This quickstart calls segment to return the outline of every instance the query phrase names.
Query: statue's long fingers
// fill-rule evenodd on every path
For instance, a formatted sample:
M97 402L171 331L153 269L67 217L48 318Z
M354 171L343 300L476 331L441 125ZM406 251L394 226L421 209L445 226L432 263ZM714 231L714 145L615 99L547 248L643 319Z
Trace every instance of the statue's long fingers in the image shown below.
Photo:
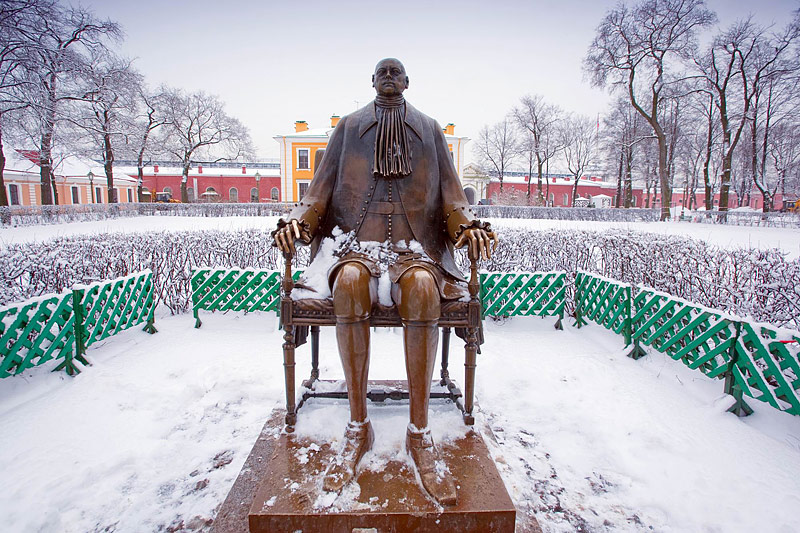
M290 229L288 232L287 239L292 255L296 255L296 251L294 235L292 233Z
M478 259L479 259L478 242L477 238L473 235L470 235L470 244L471 258Z
M292 220L291 222L294 230L295 236L296 239L300 239L301 237L299 226L297 220Z
M482 256L484 261L488 259L488 254L489 244L488 237L486 237L485 233L482 229L478 235L480 242L480 248Z
M454 245L456 249L457 248L460 248L464 246L466 242L466 236L463 232Z
M285 239L285 234L283 230L281 230L276 233L275 238L276 242L277 242L280 249L283 253L289 252L289 249Z
M491 241L489 235L485 231L481 231L481 236L483 240L483 245L485 252L485 256L486 254L485 260L491 259L491 252L492 254L491 245Z
M499 239L498 236L494 233L491 234L491 235L494 242L493 245L493 251L497 251L496 250L499 243Z

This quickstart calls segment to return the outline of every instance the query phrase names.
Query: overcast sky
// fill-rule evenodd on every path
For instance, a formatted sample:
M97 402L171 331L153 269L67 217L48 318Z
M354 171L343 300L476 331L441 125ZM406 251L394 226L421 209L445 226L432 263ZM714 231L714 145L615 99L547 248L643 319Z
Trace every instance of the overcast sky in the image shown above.
M404 96L414 105L443 124L454 122L457 134L475 138L482 125L498 122L523 94L538 94L570 111L594 116L604 112L610 97L586 82L580 65L599 22L614 2L602 0L459 1L411 0L396 3L384 2L328 1L282 2L247 0L83 0L99 16L120 22L126 34L121 53L133 58L151 87L163 83L192 91L201 90L221 96L228 112L248 126L260 157L278 157L278 146L272 136L293 131L295 120L306 120L312 128L328 126L331 114L346 115L375 97L369 78L378 59L395 56L405 64L411 83ZM800 0L708 0L708 5L717 12L723 26L752 13L760 22L785 25ZM466 161L474 160L469 143Z

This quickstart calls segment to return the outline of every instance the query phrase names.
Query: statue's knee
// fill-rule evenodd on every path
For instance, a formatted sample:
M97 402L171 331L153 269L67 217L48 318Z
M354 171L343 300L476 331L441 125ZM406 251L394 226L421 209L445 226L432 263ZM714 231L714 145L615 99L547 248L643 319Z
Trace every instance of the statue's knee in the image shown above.
M368 317L371 309L370 280L370 274L364 266L356 263L349 263L340 267L336 275L333 288L333 295L334 313L338 318L349 319L363 319Z
M399 281L399 293L398 311L402 319L413 321L427 321L436 320L440 317L441 311L439 290L433 275L425 269L419 268L413 268L405 273Z

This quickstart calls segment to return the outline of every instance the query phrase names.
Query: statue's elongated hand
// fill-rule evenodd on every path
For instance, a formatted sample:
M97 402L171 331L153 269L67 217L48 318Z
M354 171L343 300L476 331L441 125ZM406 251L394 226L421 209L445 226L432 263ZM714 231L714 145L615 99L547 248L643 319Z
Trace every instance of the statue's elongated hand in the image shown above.
M275 232L274 237L275 244L282 252L287 253L296 254L295 241L300 240L306 242L310 241L310 237L304 228L302 228L297 219L292 219L289 223Z
M456 249L469 244L469 256L474 259L482 258L485 260L490 259L492 252L496 250L499 240L497 236L493 231L489 231L479 228L468 228L464 230L455 244Z

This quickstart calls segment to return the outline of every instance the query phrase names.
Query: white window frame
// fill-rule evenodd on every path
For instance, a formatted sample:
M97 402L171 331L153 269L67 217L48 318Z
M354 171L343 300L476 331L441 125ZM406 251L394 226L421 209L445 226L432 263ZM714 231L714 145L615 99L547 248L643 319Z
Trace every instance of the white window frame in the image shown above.
M311 170L311 159L310 155L311 149L309 148L299 148L299 146L296 150L297 156L297 170ZM304 151L308 153L306 158L307 164L306 168L301 166L301 162L300 153Z

